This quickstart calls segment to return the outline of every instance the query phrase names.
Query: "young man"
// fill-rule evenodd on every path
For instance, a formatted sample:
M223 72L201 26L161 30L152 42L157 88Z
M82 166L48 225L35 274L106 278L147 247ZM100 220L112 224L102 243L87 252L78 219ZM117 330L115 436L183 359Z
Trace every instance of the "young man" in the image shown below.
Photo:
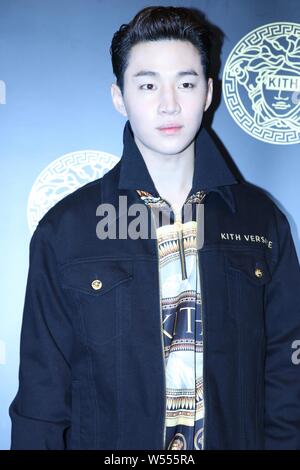
M19 390L10 407L13 449L300 449L300 386L298 361L292 359L295 345L300 338L300 270L287 219L266 194L247 183L240 183L226 165L219 151L201 124L203 115L212 101L213 84L209 74L209 34L203 22L193 10L171 7L150 7L141 10L128 25L123 25L114 36L111 49L113 69L118 81L111 88L114 107L128 119L124 129L124 149L120 162L102 178L86 185L56 204L41 220L32 238L30 250L30 264L22 327ZM132 228L133 206L146 214L141 223L156 221L153 237L124 236L124 228ZM102 237L103 220L111 234L118 225L118 236ZM121 196L126 198L128 211L120 210ZM100 219L112 207L115 215ZM204 235L200 248L197 243L201 230ZM164 216L157 219L157 209ZM185 205L191 209L186 216Z

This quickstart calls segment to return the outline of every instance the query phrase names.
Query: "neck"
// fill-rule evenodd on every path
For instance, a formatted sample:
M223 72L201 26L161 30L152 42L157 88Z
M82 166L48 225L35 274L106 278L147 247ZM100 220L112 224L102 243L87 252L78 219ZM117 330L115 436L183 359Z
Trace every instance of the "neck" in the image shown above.
M181 207L185 200L192 186L194 170L194 150L195 146L194 142L182 152L178 154L171 155L159 154L156 152L152 152L147 148L143 147L139 142L135 142L139 148L151 177L160 196L171 204L177 207Z

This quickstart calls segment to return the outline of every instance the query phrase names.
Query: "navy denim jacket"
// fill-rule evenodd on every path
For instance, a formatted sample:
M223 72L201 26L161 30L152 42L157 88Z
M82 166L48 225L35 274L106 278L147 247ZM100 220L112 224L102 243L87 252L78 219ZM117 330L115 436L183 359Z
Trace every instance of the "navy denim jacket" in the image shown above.
M131 127L128 120L124 130L124 149L121 161L100 179L86 185L60 201L43 217L33 235L30 245L30 261L22 326L19 389L9 409L12 425L12 449L163 449L165 392L157 253L155 239L99 239L96 235L96 227L99 220L96 210L100 203L112 203L116 209L116 223L119 217L118 211L119 195L128 195L128 204L141 202L135 190L140 189L158 194L141 155L134 141ZM204 343L205 449L300 449L300 366L293 358L295 341L300 340L300 269L287 218L265 193L247 182L239 182L228 167L205 129L201 129L196 139L193 185L190 194L199 189L206 190L204 221L204 246L198 250L202 280ZM94 280L101 280L101 289L91 287Z

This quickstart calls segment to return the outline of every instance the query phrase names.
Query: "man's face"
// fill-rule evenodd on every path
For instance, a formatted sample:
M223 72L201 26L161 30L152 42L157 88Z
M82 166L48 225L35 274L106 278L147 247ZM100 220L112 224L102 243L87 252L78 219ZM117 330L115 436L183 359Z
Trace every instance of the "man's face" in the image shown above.
M198 50L190 42L178 40L162 40L153 42L149 41L135 45L130 51L129 63L124 75L124 97L116 85L112 84L112 96L115 107L119 112L128 117L137 143L140 149L164 155L174 155L184 151L193 141L202 121L203 113L209 106L212 98L212 79L206 80ZM170 134L160 131L159 127L170 123L174 123L182 126L177 132ZM180 72L190 72L187 74L180 74ZM146 71L147 75L139 74Z

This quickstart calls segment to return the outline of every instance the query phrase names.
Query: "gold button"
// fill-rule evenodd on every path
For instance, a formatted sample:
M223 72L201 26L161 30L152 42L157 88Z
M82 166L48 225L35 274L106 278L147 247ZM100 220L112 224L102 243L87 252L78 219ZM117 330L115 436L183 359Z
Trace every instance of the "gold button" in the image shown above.
M263 276L263 272L260 268L256 268L255 271L255 275L257 278L261 278Z
M98 279L94 280L91 284L91 285L94 290L98 290L101 289L102 285L102 282L99 280Z

